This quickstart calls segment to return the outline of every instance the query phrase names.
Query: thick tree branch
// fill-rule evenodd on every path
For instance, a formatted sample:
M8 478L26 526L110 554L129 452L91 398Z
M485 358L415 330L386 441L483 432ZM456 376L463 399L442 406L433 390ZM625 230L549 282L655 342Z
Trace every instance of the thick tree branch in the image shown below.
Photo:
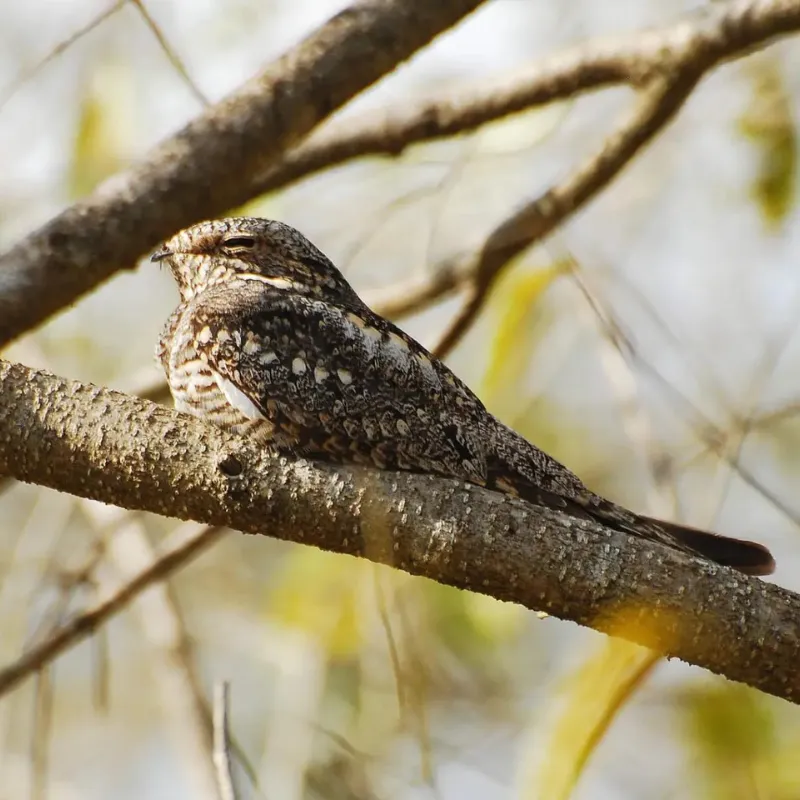
M331 122L287 154L285 158L253 181L251 193L255 196L279 188L317 172L363 156L396 156L414 144L464 133L518 112L622 83L640 89L679 64L693 63L700 71L707 71L722 61L743 55L751 48L764 45L774 37L795 33L800 27L800 5L796 2L754 2L746 0L713 7L664 28L632 32L623 36L590 40L501 77L494 77L445 97L432 97L412 107L367 113L358 118Z
M333 468L272 458L253 444L145 401L0 361L0 471L16 478L109 503L285 539L370 559L461 588L478 591L627 638L788 700L800 703L800 596L784 589L599 526L452 480L355 468Z
M390 71L481 4L480 0L362 0L340 13L228 98L206 110L176 135L164 142L140 166L105 183L90 197L68 209L0 257L0 346L30 329L120 269L131 267L147 250L182 227L204 217L214 216L251 198L247 177L270 166L336 109Z

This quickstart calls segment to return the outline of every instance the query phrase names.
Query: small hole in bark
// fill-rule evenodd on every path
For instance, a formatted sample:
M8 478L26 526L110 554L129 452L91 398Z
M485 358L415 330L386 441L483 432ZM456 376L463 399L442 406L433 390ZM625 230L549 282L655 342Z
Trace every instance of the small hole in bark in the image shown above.
M243 467L240 461L234 456L229 454L223 457L218 463L218 467L223 474L230 478L241 476L243 469Z
M69 241L69 236L61 231L55 231L49 234L48 243L52 249L57 250L65 246Z

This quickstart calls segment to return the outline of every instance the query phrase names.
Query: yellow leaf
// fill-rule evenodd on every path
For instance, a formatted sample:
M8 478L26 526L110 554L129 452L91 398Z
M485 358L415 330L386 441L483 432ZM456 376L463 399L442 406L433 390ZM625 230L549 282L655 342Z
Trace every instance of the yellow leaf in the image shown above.
M763 57L752 62L751 67L753 90L749 106L739 121L739 130L753 144L758 156L757 172L751 187L751 193L758 206L766 227L771 230L777 229L791 210L795 200L797 177L797 134L792 113L791 98L778 64L771 58Z
M527 610L511 603L503 602L485 595L469 592L464 592L465 611L475 631L479 633L484 642L489 642L495 645L518 634L526 623L528 616Z
M365 567L359 562L308 548L297 548L289 554L272 590L270 612L280 623L300 629L318 639L333 657L348 657L357 652L361 644L361 620L359 610L364 589Z
M436 639L460 658L468 662L481 663L489 653L516 634L525 621L525 611L519 607L481 595L435 584L424 585L423 599L428 608L428 612Z
M554 103L548 106L533 108L501 119L480 127L475 135L480 154L517 152L534 146L555 133L561 125L572 103Z
M788 796L768 790L774 783L773 757L775 750L775 723L766 698L745 687L721 682L694 690L684 696L690 735L689 743L693 766L699 769L707 790L702 796L722 800L748 800L753 797L769 797Z
M230 210L230 216L255 216L273 219L280 219L282 215L281 213L282 205L280 201L280 195L271 192L264 195L258 196L237 207Z
M628 700L647 678L661 658L660 654L613 635L641 638L651 623L648 615L639 614L634 607L611 610L603 621L603 628L612 635L599 650L568 678L549 740L531 769L526 763L521 782L520 798L546 798L550 800L567 800L572 793L589 759ZM659 621L659 630L665 647L670 644L664 639L681 635L677 624L671 624L662 612Z
M560 712L536 769L521 780L520 797L529 800L544 798L551 800L568 800L590 757L629 698L647 677L660 658L658 654L620 639L609 639L597 654L591 658L568 680Z
M135 139L135 130L132 119L132 84L130 70L124 65L111 61L94 66L80 106L68 185L72 196L79 197L85 195L103 180L124 166L127 159L131 142Z
M504 416L502 410L497 409L499 402L503 396L512 397L519 396L519 385L538 338L525 331L527 321L540 310L539 302L555 279L571 267L571 263L566 260L559 260L548 266L533 269L525 266L514 266L502 275L493 289L489 306L497 321L491 346L489 366L483 380L483 396L487 405L499 415Z

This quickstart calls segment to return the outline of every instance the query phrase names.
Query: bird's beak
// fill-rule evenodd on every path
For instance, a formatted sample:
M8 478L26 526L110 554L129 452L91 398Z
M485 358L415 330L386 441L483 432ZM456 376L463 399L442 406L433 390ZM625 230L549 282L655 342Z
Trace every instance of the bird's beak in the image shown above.
M166 245L163 245L153 253L150 260L153 262L159 262L165 258L173 254L173 251L169 249Z

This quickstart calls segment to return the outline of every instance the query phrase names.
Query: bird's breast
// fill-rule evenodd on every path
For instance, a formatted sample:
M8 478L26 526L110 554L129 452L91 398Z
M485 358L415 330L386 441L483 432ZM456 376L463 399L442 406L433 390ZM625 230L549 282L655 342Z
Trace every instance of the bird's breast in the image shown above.
M190 414L218 427L240 435L251 435L262 441L270 440L274 425L261 415L251 402L246 408L244 402L232 402L221 383L221 377L211 370L206 362L200 357L194 344L192 327L187 325L178 325L172 340L167 360L168 380L176 410Z

